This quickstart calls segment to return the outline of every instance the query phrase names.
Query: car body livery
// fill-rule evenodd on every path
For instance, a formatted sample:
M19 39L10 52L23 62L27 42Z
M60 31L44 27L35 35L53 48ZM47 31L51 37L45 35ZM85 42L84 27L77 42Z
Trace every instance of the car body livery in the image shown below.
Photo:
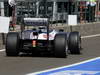
M24 18L23 21L24 26L21 27L24 27L22 31L20 32L10 32L7 34L6 47L6 55L9 56L17 56L21 53L20 52L26 53L30 53L30 51L33 55L35 54L48 53L55 56L56 57L58 57L65 58L67 54L67 52L70 52L72 54L80 54L81 42L81 38L79 32L76 31L72 32L65 32L61 29L58 30L54 29L50 29L49 26L49 22L47 18ZM31 26L32 29L27 29L26 31L25 26Z

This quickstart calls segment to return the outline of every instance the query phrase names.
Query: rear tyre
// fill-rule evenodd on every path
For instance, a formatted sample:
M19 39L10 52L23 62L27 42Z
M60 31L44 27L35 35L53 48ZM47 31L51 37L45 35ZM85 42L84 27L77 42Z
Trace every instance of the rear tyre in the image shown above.
M79 33L80 32L74 31L76 32L72 32L69 34L68 45L68 50L70 50L70 53L73 54L80 54L81 42L81 37Z
M6 56L18 56L19 52L19 45L20 47L19 42L19 37L18 33L14 32L11 32L7 34L6 43Z
M56 57L65 58L66 58L66 49L67 45L66 40L66 35L61 33L60 34L56 34L54 41L54 49L55 51L54 52Z

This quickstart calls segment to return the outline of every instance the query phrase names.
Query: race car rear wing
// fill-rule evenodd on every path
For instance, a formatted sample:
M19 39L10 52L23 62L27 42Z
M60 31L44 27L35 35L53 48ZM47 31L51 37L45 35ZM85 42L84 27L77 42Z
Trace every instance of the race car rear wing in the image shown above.
M29 26L46 26L47 28L47 36L49 36L49 23L48 18L25 18L23 19L24 25ZM49 45L49 37L47 37L48 47ZM23 31L23 30L22 29L22 31Z
M24 18L24 24L28 26L47 26L48 24L48 18Z

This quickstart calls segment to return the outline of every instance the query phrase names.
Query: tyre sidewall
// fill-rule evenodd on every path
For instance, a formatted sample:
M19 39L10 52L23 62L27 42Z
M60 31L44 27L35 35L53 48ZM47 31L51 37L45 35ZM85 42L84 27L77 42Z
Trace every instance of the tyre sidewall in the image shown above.
M14 32L11 32L7 34L6 43L6 52L7 56L17 56L19 52L19 37L18 33Z

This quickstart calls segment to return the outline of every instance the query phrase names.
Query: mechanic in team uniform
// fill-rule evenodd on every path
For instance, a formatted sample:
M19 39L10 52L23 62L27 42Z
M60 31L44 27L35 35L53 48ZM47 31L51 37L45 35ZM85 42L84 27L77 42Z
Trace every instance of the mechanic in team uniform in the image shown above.
M15 22L14 24L15 20L14 22L15 9L15 4L16 6L15 0L8 0L9 6L9 11L10 23L10 27L9 25L10 30L14 30L14 26Z

